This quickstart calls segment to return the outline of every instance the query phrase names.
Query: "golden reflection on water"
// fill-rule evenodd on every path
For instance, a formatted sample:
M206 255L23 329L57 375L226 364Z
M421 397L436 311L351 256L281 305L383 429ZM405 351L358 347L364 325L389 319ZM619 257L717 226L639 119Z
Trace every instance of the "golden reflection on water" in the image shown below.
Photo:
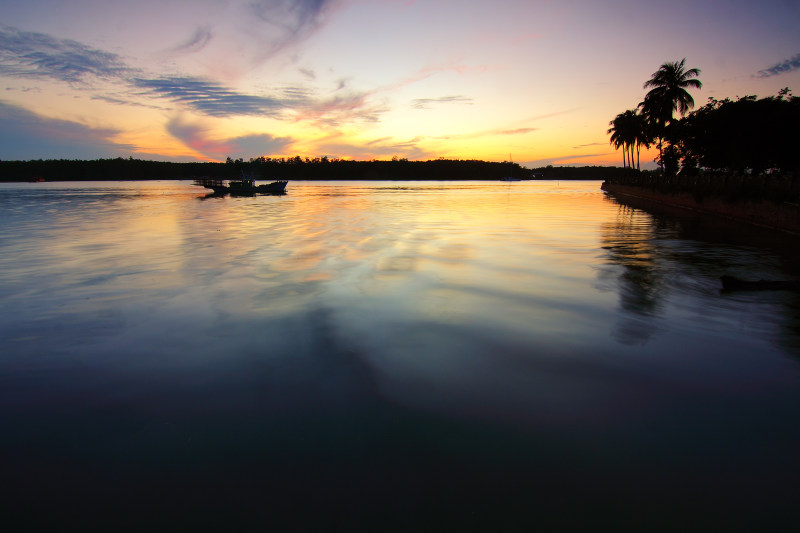
M451 502L484 502L489 524L507 516L505 502L527 516L532 498L519 488L530 481L549 497L583 505L603 492L615 513L659 502L658 516L671 516L690 488L692 505L713 494L733 512L740 506L725 501L725 491L740 491L749 500L753 484L767 488L760 510L777 497L791 514L798 441L797 419L800 303L796 294L722 294L718 278L724 271L773 279L800 275L780 252L753 241L724 241L696 229L701 225L628 207L600 193L599 182L291 183L286 196L213 197L185 182L90 184L0 184L0 422L15 486L26 485L34 510L59 493L77 494L93 513L98 496L132 504L150 524L153 499L161 506L165 478L173 495L195 488L184 509L197 509L196 494L208 494L210 505L223 501L226 519L242 514L238 501L303 500L314 491L338 518L342 500L359 519L366 501L396 502L399 513L430 507L429 495L448 499L459 484L464 492ZM30 483L29 471L48 471L48 464L60 476ZM407 484L386 484L398 477L400 463ZM586 489L586 471L600 481Z
M291 252L275 264L287 274L293 271L334 281L351 271L359 277L340 281L354 284L353 289L377 295L393 283L406 283L406 298L427 298L435 287L445 287L438 292L489 286L501 294L532 294L552 292L554 284L543 278L557 271L560 278L585 274L587 265L567 256L596 249L597 229L580 224L580 220L608 207L601 196L583 191L573 195L554 194L531 201L536 189L509 189L483 185L462 185L454 195L452 188L436 184L415 184L414 189L343 184L311 185L301 184L295 188L302 200L288 206L284 216L293 221Z
M676 323L668 298L677 293L700 306L717 306L713 296L719 273L707 265L692 293L674 286L709 250L695 250L690 240L676 240L674 227L656 224L649 214L616 203L599 191L599 182L412 182L292 182L286 196L206 197L203 190L186 183L168 183L47 186L29 191L27 212L15 218L16 230L30 233L27 240L4 239L3 280L10 288L8 298L21 309L26 299L41 304L38 320L58 321L68 312L76 324L102 315L139 332L185 329L201 336L204 330L224 331L238 321L288 317L317 308L330 309L339 332L381 359L399 334L421 324L459 327L492 346L510 342L529 350L572 351L576 353L652 344ZM727 251L712 250L707 264L723 268ZM445 338L429 347L437 351L454 337L441 329ZM369 329L391 331L371 342Z

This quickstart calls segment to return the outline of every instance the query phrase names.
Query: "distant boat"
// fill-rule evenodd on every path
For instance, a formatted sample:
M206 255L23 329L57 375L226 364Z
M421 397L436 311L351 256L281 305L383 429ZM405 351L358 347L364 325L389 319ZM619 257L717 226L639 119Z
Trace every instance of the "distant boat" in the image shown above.
M284 194L288 181L286 180L280 180L267 184L255 185L255 178L248 176L243 176L237 180L229 180L226 185L225 180L201 178L195 181L195 184L213 190L215 194L248 195L259 194Z

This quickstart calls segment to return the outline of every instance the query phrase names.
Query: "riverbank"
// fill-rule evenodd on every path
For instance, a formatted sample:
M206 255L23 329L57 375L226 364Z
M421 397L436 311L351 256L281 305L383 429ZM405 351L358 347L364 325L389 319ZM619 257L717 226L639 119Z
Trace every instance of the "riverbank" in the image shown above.
M636 177L607 180L601 186L602 190L622 199L629 198L698 212L784 232L800 235L800 178L788 176L773 177L705 176L688 178L674 178L670 181L658 180L652 177Z

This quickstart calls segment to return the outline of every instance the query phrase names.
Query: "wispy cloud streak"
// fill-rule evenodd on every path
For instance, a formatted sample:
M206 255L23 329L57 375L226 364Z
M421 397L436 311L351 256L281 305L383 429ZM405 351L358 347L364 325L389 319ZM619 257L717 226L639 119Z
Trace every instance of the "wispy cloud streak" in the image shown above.
M796 54L796 55L759 72L753 76L756 78L765 78L780 75L800 69L800 54Z
M140 105L142 96L169 101L208 116L225 117L249 115L285 119L307 120L330 127L349 122L377 122L388 109L387 105L374 98L444 71L462 72L467 67L456 65L423 68L413 76L367 91L347 90L347 81L341 79L334 95L326 98L314 98L313 92L303 87L287 87L272 95L245 94L211 79L196 76L176 75L153 75L127 65L120 55L94 48L73 40L59 39L43 33L25 32L15 28L0 28L0 75L21 78L47 78L69 83L88 82L93 78L111 79L125 87L111 96L96 95L92 97L117 104ZM266 42L267 54L308 35L321 25L326 12L342 0L263 0L246 4L255 21L252 31L258 32L257 41ZM187 41L170 50L171 54L190 53L202 50L210 43L214 35L210 26L200 26ZM416 99L411 106L421 109L434 105L453 103L472 104L473 99L461 95ZM316 76L313 71L300 71L312 82ZM130 100L120 96L130 90ZM267 26L275 31L265 31ZM274 32L278 37L269 37Z
M152 79L138 78L132 80L134 85L148 93L180 103L209 116L221 117L237 115L256 115L277 117L282 115L289 107L303 103L302 95L296 93L284 99L245 94L234 91L212 81L194 77L184 77L177 76Z
M93 48L73 40L65 39L58 39L46 34L22 31L8 27L0 29L0 74L16 77L35 78L49 78L71 83L86 81L90 77L110 78L124 75L131 72L119 55Z
M323 24L326 14L339 0L255 0L247 4L248 10L254 21L260 23L254 26L253 30L263 42L263 47L258 59L263 60L299 41L306 39Z
M337 94L329 98L315 101L310 100L305 104L298 107L297 120L308 120L318 124L330 127L335 127L344 123L355 122L364 122L373 123L379 121L381 115L388 111L388 107L379 102L373 104L372 99L374 92L366 91L362 92L354 91L346 91L342 93L337 90Z
M437 98L422 98L413 100L411 106L416 109L428 109L432 104L449 103L473 104L474 100L468 97L457 95L450 96L446 96Z
M212 40L213 34L209 26L204 26L196 29L195 33L185 42L174 47L168 50L168 52L176 54L187 54L199 52Z
M47 78L69 83L87 82L91 78L112 79L138 90L143 94L177 102L206 115L220 117L249 115L280 117L290 108L309 105L308 91L302 88L286 88L278 98L241 93L213 81L191 76L146 77L141 71L128 67L119 55L90 47L73 40L58 39L46 34L22 31L12 28L2 28L0 32L0 75L19 78ZM201 27L190 41L178 48L188 50L203 46L211 37L210 30ZM127 101L115 96L112 101L119 104L142 105L133 100ZM95 96L110 101L109 97Z
M412 75L398 80L394 82L365 91L345 91L348 87L347 80L341 79L335 92L343 93L322 101L311 103L299 112L298 118L312 121L330 126L337 126L342 123L355 121L368 122L378 122L382 114L388 112L390 107L380 102L374 102L379 96L388 94L443 72L453 71L462 74L468 71L484 71L484 67L469 67L462 65L450 65L426 67L419 70ZM474 100L469 97L458 95L453 95L437 98L426 98L414 100L411 104L413 108L424 109L433 104L450 103L472 104Z
M593 142L595 143L591 143L573 146L573 149L578 149L590 147L595 146L606 146L607 144L608 143Z
M495 133L502 135L522 135L533 132L538 130L538 128L524 127L526 128L520 128L505 130L497 130Z

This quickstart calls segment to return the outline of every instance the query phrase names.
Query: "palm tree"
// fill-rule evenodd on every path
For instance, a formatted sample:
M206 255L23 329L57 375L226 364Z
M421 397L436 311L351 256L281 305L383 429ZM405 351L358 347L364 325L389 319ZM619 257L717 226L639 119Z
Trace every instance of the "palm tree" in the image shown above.
M666 128L673 120L674 111L678 111L682 117L690 109L694 107L694 101L687 88L702 88L702 83L696 78L701 73L698 68L685 69L686 58L680 61L663 63L659 68L644 85L644 89L650 89L645 96L644 101L640 104L642 111L656 128L656 136L659 140L660 159L663 158L663 142L666 132Z
M607 133L611 135L610 142L617 150L621 147L623 148L623 168L627 168L627 142L625 130L625 124L624 113L619 113L613 120L609 122L610 127L607 132Z
M647 149L649 149L653 140L651 133L651 129L646 116L640 113L634 112L631 125L633 140L636 147L637 170L640 170L640 163L639 159L641 147L643 146Z
M606 132L611 135L610 142L616 149L623 148L623 167L634 169L634 154L636 154L637 163L635 168L639 169L638 155L641 145L649 146L651 141L647 133L647 128L645 118L634 109L626 111L617 115L609 124L612 127Z

